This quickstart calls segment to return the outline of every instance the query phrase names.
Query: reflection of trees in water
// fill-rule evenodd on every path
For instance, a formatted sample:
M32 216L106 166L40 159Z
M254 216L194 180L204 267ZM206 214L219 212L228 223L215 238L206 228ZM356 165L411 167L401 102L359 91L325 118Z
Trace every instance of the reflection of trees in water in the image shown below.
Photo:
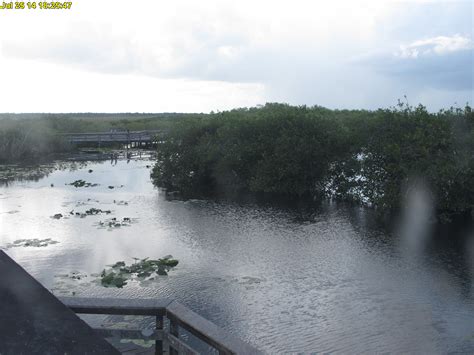
M474 224L470 221L459 221L446 225L436 225L426 246L427 261L432 265L442 270L451 275L450 280L457 280L460 294L463 298L470 299L474 298L474 287L473 283L474 275Z
M59 162L37 165L0 165L0 186L8 186L13 182L34 181L36 182L48 176L53 172L58 170L65 171L75 171L87 166L87 161L72 161L70 162Z
M414 267L435 274L434 279L438 280L438 286L458 293L460 298L472 300L474 296L474 224L470 219L460 217L450 223L444 224L432 220L428 221L429 225L423 238L417 241L419 237L415 228L411 231L405 228L412 229L411 225L401 228L403 221L402 216L382 219L373 209L347 205L337 203L337 209L346 216L357 233L357 240L375 255L379 254L390 255L395 258L401 258ZM445 277L447 273L451 277ZM406 238L415 239L410 241ZM383 249L383 253L379 252Z
M0 186L9 186L10 183L15 182L32 181L36 182L48 176L55 171L75 171L87 167L89 163L100 164L104 164L108 162L112 163L112 165L116 165L118 160L126 158L128 163L131 159L136 160L149 160L155 157L155 151L116 151L107 153L99 151L95 154L70 154L65 158L72 160L53 161L40 164L10 164L0 165Z

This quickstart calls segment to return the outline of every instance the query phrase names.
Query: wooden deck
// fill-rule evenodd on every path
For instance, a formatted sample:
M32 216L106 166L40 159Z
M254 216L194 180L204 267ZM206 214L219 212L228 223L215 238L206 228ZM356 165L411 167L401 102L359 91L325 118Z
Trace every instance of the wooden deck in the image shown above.
M34 354L120 354L117 350L96 333L82 320L15 262L4 252L0 250L0 270L1 274L0 283L0 355Z
M2 274L0 281L0 354L83 354L168 354L173 355L180 354L195 355L201 352L215 354L261 354L258 350L212 323L176 301L165 299L129 299L65 297L58 299L3 252L0 249L0 270ZM74 313L89 314L150 316L155 318L155 329L128 329L92 328ZM143 347L130 342L124 343L123 339L138 339L147 340L151 347Z

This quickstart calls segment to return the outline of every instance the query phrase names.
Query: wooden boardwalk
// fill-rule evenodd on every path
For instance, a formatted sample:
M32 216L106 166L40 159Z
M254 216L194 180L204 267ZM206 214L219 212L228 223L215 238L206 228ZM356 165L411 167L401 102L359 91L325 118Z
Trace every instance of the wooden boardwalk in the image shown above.
M160 130L145 130L141 131L121 131L99 132L77 133L69 133L61 135L70 143L83 145L92 144L96 144L100 146L101 144L118 143L127 144L131 146L138 146L155 144L164 136L164 131Z
M200 349L204 346L204 353L226 354L260 354L260 351L200 316L176 301L165 299L131 299L64 297L57 298L4 253L0 249L0 270L3 274L0 283L0 354L99 354L103 355L114 354L142 355L146 354L175 355L179 354L196 355L200 353ZM122 315L150 316L155 318L153 329L120 329L103 327L92 328L73 312L81 314ZM121 340L140 339L150 341L153 345L147 348L133 343L126 343ZM193 336L199 344L185 341L182 336L184 332Z
M0 269L1 273L0 284L0 354L76 354L119 354L118 350L101 337L87 324L53 295L6 254L0 250Z

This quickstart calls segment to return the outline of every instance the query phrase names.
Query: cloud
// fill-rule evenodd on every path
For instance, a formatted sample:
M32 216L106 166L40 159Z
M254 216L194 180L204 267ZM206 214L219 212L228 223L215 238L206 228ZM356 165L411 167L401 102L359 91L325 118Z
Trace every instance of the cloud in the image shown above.
M157 92L167 92L167 102L193 101L188 107L198 107L202 101L202 110L221 109L253 102L282 101L295 104L320 105L336 108L375 108L390 105L404 94L427 99L423 104L446 105L437 95L435 103L426 93L454 91L461 96L458 101L465 101L472 87L472 73L467 72L472 63L472 39L467 35L472 29L471 2L398 2L377 0L349 1L324 1L296 0L291 3L285 1L215 0L161 2L142 0L139 6L122 0L82 1L70 12L29 12L4 14L0 23L0 33L15 33L0 37L0 62L5 61L20 74L22 65L31 68L29 80L34 83L43 80L42 71L48 69L49 80L42 83L46 90L55 91L51 83L63 82L59 75L76 80L81 72L91 78L100 78L104 91L118 81L140 112L144 101L133 97L140 96L139 85L127 87L126 80L138 83L147 78L155 83ZM213 97L205 99L194 90L189 90L192 81L204 86L202 92L212 93ZM0 75L6 87L16 85L14 76L6 75L0 66ZM69 90L75 90L88 102L89 89L68 86ZM155 112L170 107L157 99ZM116 111L111 101L103 101L109 111ZM12 102L17 99L6 93L4 102ZM229 101L228 88L232 88L234 101ZM175 111L180 111L182 106L177 104Z
M264 85L250 83L246 84L217 81L174 79L165 79L127 74L114 75L85 71L49 63L38 63L33 66L26 60L0 59L0 68L9 68L1 73L0 97L4 98L0 107L3 112L208 112L212 110L226 110L238 107L254 106L264 101L265 91Z
M363 6L349 2L321 3L316 4L306 0L297 0L291 4L284 1L242 1L237 4L229 0L195 2L178 0L172 4L145 1L142 7L136 6L130 7L128 2L118 1L106 2L111 6L105 7L95 2L90 8L83 5L89 2L84 0L75 11L84 10L83 16L74 16L72 20L56 18L50 23L43 18L31 18L29 26L37 31L26 30L13 21L0 26L0 30L14 29L15 37L3 37L3 52L7 57L44 61L104 73L132 73L154 77L243 81L236 76L241 72L245 81L255 81L273 74L265 68L281 67L282 57L286 57L285 71L299 60L298 56L312 55L313 63L323 62L329 56L335 57L343 51L356 49L359 43L369 40L373 33L375 20L387 12L388 7L373 0L365 0ZM95 19L99 13L103 18Z
M94 71L106 73L125 73L133 71L136 65L137 51L132 40L124 36L118 36L105 27L86 22L74 24L74 30L68 28L60 32L56 31L47 34L48 41L43 41L44 33L35 34L33 33L23 38L7 39L3 41L2 52L7 58L22 59L68 65Z
M376 72L392 78L397 81L402 82L407 86L443 90L466 91L473 90L473 64L474 46L473 41L468 37L457 34L452 36L439 36L416 40L408 44L402 44L394 51L385 51L356 58L355 62L373 68Z
M400 45L400 50L394 53L395 56L403 58L418 58L418 56L430 55L434 54L439 55L445 55L454 52L468 50L474 47L473 41L469 38L457 34L451 37L447 36L440 36L428 39L418 40L408 45Z

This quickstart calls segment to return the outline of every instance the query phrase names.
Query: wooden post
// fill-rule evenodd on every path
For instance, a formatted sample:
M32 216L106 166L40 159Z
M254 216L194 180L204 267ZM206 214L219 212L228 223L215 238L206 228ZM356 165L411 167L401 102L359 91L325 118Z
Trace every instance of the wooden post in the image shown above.
M174 336L179 339L179 332L178 325L175 319L171 317L170 322L170 334ZM169 354L172 355L178 355L178 350L174 348L170 345Z
M163 355L164 352L163 339L161 340L156 340L155 343L155 354L158 355ZM158 315L157 317L156 315L156 330L159 332L163 332L164 326L164 318L162 315Z

